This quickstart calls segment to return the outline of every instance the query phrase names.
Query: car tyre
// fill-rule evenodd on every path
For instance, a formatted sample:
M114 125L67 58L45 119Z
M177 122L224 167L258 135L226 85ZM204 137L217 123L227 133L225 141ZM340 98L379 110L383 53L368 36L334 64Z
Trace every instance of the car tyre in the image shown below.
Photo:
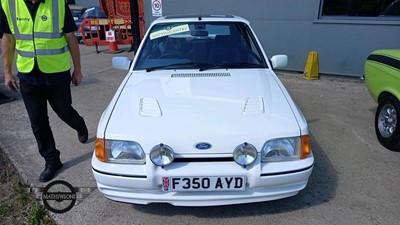
M390 150L396 151L400 151L400 104L399 100L392 96L387 96L379 102L375 117L375 131L378 139L381 144L385 147Z

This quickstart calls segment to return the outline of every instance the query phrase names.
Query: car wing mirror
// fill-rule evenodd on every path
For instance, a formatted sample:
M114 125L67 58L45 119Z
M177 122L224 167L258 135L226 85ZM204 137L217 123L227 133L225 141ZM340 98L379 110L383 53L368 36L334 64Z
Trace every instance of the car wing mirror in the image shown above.
M273 56L270 60L271 64L272 64L272 68L279 68L286 67L288 64L288 59L287 55L277 55Z
M125 70L129 70L130 66L131 66L132 60L131 61L128 57L124 57L118 56L112 58L112 66L114 69Z

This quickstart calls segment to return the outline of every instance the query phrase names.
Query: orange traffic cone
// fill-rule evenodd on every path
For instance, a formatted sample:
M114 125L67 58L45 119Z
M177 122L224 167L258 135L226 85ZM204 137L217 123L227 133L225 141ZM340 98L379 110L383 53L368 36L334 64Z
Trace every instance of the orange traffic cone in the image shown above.
M117 42L113 41L114 42L109 42L109 50L107 51L112 52L117 52L118 51L118 47Z
M106 34L106 41L109 42L109 49L104 53L114 54L122 52L123 51L118 49L118 45L116 41L115 32L115 31L111 29L112 30L107 31Z

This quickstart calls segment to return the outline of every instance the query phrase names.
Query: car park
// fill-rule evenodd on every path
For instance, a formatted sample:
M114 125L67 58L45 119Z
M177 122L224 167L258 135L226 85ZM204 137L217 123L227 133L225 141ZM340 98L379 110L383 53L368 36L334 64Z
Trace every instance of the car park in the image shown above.
M375 129L378 140L383 146L391 150L400 151L400 121L399 117L400 113L400 49L384 49L382 50L376 50L369 55L365 63L365 82L369 92L374 101L378 102L378 106L375 117Z
M111 200L137 204L164 203L181 206L206 206L235 204L275 200L295 195L306 187L314 166L314 157L311 149L310 136L306 120L272 69L287 66L287 55L276 55L268 59L248 21L240 17L231 15L211 16L167 16L155 20L149 28L133 60L126 57L113 57L113 68L128 70L128 73L102 115L98 125L95 151L92 158L92 169L99 191Z
M105 31L101 30L101 26L86 26L82 27L81 25L83 20L88 19L107 19L107 16L105 12L99 6L95 6L87 9L85 11L75 22L78 29L75 33L75 35L80 43L83 41L83 36L84 34L87 39L90 38L90 33L92 33L92 35L98 35L97 29L99 29L100 33L100 35L105 36Z

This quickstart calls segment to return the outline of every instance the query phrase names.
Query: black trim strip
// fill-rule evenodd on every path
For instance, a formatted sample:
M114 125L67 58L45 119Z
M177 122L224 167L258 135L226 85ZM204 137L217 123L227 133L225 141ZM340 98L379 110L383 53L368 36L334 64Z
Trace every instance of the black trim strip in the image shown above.
M109 173L97 170L96 169L92 167L93 170L98 173L111 176L124 177L133 178L137 178L146 179L147 177L148 176L136 175L125 175L117 174Z
M372 54L367 58L367 60L374 61L380 63L381 63L394 68L400 70L400 60L393 58L392 58L388 56Z
M230 162L234 161L233 157L221 157L217 158L175 158L173 162L174 163L194 162Z
M305 171L310 169L314 166L312 165L310 166L302 169L291 171L280 172L274 173L269 173L261 174L261 177L270 176L284 175L293 173L297 173Z

